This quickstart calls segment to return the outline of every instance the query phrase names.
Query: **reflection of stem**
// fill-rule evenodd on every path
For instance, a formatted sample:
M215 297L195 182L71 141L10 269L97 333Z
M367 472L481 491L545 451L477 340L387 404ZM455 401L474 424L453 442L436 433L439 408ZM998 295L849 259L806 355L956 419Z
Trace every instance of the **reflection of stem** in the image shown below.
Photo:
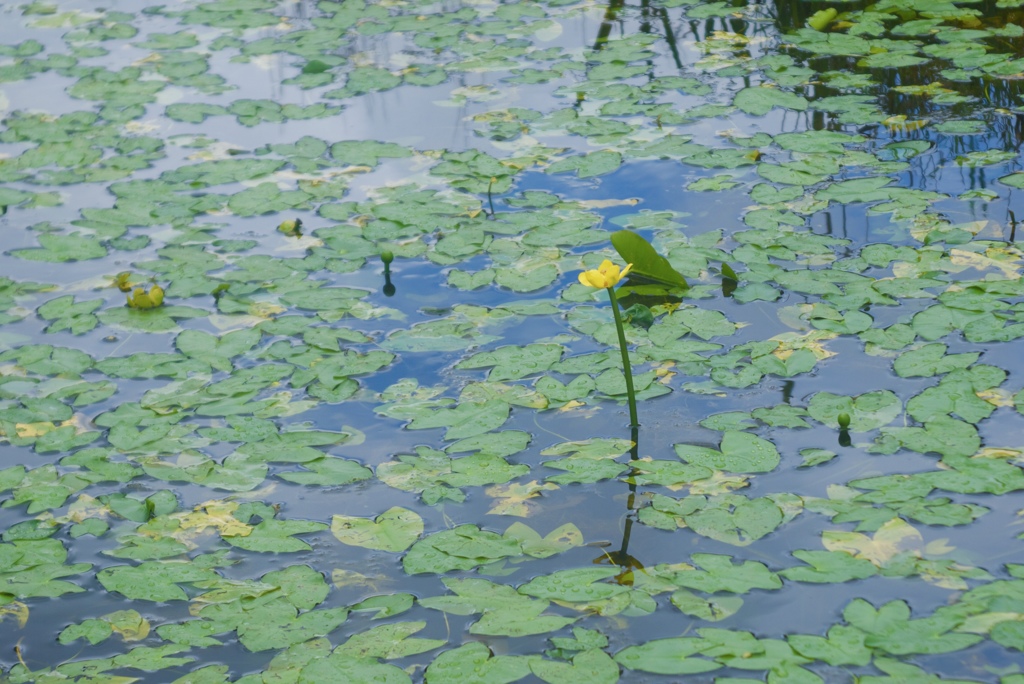
M594 563L607 563L620 566L622 572L615 578L618 583L629 586L633 585L633 569L644 569L643 563L628 554L628 549L633 524L635 520L637 486L632 478L636 473L635 469L631 469L628 487L630 493L627 499L627 512L625 518L622 539L619 550L612 552L605 551L603 555L594 560ZM632 446L630 450L631 461L639 460L638 435L639 431L637 426L632 426L631 431Z
M627 514L625 522L622 541L619 553L621 557L626 558L630 538L632 525L634 521L632 515L636 510L635 506L637 486L633 480L628 485L630 493L627 499ZM631 434L632 446L630 450L630 460L635 461L639 459L639 427L635 425L631 427ZM631 475L635 473L635 469L633 469Z
M625 0L611 0L605 12L593 49L598 51L604 48L608 41L614 24L616 21L619 10L623 8Z
M622 320L614 289L610 287L607 289L611 303L617 332L625 377L630 417L630 427L634 430L639 427L633 380Z
M496 180L496 177L491 177L488 185L487 194L490 211L489 218L493 219L495 216L495 211L493 203L492 193L492 189L493 185Z

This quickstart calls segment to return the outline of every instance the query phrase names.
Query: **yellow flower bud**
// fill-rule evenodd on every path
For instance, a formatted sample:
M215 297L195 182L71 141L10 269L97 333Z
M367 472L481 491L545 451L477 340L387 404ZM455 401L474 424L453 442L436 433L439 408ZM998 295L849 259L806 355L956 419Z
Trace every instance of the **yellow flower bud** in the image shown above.
M164 298L164 290L158 285L154 285L148 293L141 287L136 287L131 294L127 295L127 304L130 308L141 309L149 309L158 307L162 305Z

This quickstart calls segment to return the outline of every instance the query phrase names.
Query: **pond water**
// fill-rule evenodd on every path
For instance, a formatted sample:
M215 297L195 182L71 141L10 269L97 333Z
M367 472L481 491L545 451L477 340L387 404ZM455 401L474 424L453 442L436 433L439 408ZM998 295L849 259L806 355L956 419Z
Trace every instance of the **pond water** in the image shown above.
M12 682L554 682L1024 682L1024 442L1024 286L1017 232L1024 215L1024 0L830 2L729 0L175 1L157 5L37 0L0 7L0 223L0 630L2 679ZM642 235L686 281L686 288L634 276L618 288L638 396L640 428L631 429L613 313L606 295L577 281L605 259L624 264L610 239L619 230Z

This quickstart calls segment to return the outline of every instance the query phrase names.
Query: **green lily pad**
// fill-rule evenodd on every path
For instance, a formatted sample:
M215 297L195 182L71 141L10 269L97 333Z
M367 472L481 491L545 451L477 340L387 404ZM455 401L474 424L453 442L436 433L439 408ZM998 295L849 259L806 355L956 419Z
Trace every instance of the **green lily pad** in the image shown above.
M763 116L776 107L798 111L805 111L809 105L806 99L793 93L768 87L748 87L738 92L733 100L733 105L746 113L757 116Z
M819 392L812 397L807 408L809 414L818 421L834 429L839 429L838 416L844 413L850 416L849 430L856 432L865 432L891 423L903 410L902 403L895 394L887 390L882 390L851 397L824 392Z
M350 516L336 515L332 517L331 531L338 540L346 544L384 551L397 552L404 551L416 541L423 532L423 522L419 515L412 511L398 507L393 507L371 521L366 519Z
M730 430L724 433L719 450L696 445L680 444L673 445L679 458L690 463L714 469L740 473L753 473L768 472L777 468L781 457L776 447L769 441L743 431Z

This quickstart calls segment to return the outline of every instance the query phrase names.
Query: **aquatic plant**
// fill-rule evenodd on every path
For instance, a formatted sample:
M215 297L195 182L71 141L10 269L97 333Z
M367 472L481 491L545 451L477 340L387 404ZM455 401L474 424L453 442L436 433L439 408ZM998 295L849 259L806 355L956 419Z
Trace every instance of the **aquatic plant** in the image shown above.
M1024 409L1019 353L1024 340L1024 266L1019 242L1022 0L876 3L722 2L715 0L480 0L469 3L227 0L104 9L50 0L12 5L0 29L0 209L6 237L0 265L0 624L16 647L0 658L0 680L102 682L130 678L240 684L282 679L316 682L665 681L969 681L1024 684L1014 666L1024 648L1024 566L1015 518L1024 479L1015 428ZM634 396L645 403L644 442L594 403L626 397L611 312L577 273L609 259L620 266L614 297L628 338Z
M636 399L632 373L622 319L615 292L615 288L621 280L627 276L634 266L630 263L623 269L606 258L598 268L584 271L579 274L579 282L589 287L607 290L611 304L616 328L626 384L628 404L630 415L630 427L635 428L639 427L636 404Z
M158 285L153 285L148 292L142 287L135 287L131 294L127 294L127 306L136 309L149 309L156 308L162 305L164 300L164 290Z

